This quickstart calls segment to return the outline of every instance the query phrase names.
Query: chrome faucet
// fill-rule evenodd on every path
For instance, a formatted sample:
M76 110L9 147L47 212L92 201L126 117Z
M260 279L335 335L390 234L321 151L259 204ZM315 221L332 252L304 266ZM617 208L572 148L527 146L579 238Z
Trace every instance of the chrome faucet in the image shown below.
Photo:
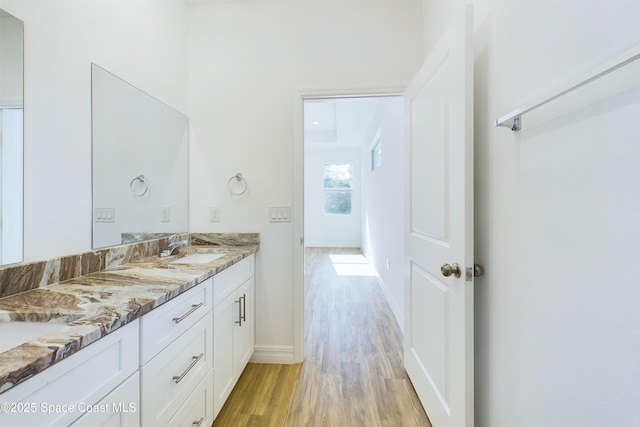
M183 240L181 241L173 242L167 244L167 249L163 250L160 254L160 257L164 257L178 254L179 250L179 248L183 246L187 246L190 242L187 240Z

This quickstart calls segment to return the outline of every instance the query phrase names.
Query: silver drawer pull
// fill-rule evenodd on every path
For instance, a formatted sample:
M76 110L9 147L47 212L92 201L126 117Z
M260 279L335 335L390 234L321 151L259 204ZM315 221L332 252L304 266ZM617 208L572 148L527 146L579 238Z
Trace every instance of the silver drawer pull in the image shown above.
M194 427L200 427L205 420L205 419L203 416L200 420L196 421L195 421L191 424L196 426Z
M180 375L178 376L173 376L172 379L176 381L175 382L177 385L188 373L198 362L204 355L204 353L202 353L198 356L193 356L192 358L193 360L189 367Z
M181 322L182 321L187 317L194 312L199 308L203 306L204 303L200 302L202 303L192 305L192 308L186 313L180 317L177 317L172 319L176 324Z

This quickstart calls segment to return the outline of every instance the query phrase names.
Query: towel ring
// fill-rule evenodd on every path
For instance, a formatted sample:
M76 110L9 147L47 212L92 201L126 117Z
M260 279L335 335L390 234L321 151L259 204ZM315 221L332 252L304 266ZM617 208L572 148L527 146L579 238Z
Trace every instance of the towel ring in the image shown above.
M139 175L133 179L130 183L130 190L133 196L138 197L142 197L147 193L149 189L149 185L144 175ZM134 185L137 181L140 184Z
M229 180L227 184L228 191L233 195L238 196L242 195L246 192L247 188L247 184L241 173L238 172L235 176L232 176ZM234 179L237 186L240 186L241 190L235 189L234 183Z

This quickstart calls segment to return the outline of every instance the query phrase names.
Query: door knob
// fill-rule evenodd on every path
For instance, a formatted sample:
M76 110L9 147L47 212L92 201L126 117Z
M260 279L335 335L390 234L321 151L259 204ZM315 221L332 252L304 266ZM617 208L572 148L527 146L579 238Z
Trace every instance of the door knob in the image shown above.
M453 275L458 278L461 276L461 269L459 265L460 264L455 263L451 265L450 264L446 264L442 265L441 270L442 275L446 277Z
M474 264L473 272L473 276L476 277L481 276L483 273L483 269L478 263Z

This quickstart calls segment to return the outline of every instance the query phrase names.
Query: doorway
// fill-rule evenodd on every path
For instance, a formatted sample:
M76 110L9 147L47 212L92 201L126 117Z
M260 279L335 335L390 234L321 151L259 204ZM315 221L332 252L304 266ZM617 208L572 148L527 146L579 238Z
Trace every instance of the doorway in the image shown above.
M297 132L300 137L294 151L295 158L294 165L294 211L303 213L304 220L294 223L295 238L300 240L295 258L296 280L301 285L296 287L295 315L296 323L295 337L296 361L304 361L304 247L358 248L376 271L375 278L383 284L382 288L398 324L403 327L403 309L402 269L404 252L403 237L403 217L404 113L404 98L395 91L374 95L369 94L313 96L300 95L298 107Z
M304 187L305 247L361 247L362 235L361 221L363 208L362 199L363 176L366 169L362 163L362 152L373 138L376 116L381 106L382 98L338 98L310 99L304 101Z
M394 94L375 96L316 97L302 98L299 112L303 118L299 131L302 141L298 158L304 167L295 172L295 176L304 178L298 189L303 195L304 225L298 224L305 240L300 242L301 261L307 268L303 287L306 311L302 310L301 317L307 321L302 339L306 339L306 366L309 371L334 375L332 384L352 384L361 395L360 406L372 408L381 403L369 397L385 395L373 385L399 380L407 394L400 401L424 413L414 399L412 387L403 375L401 358L395 358L394 380L378 374L393 365L387 355L370 348L379 336L371 330L395 331L396 338L401 335L403 299L404 217L404 97ZM302 407L315 387L328 387L313 381L326 375L308 375L307 390L296 398ZM389 341L379 340L378 350L402 347L389 335ZM338 397L331 406L338 409L341 403ZM368 369L379 370L375 375ZM365 358L366 347L370 350Z

